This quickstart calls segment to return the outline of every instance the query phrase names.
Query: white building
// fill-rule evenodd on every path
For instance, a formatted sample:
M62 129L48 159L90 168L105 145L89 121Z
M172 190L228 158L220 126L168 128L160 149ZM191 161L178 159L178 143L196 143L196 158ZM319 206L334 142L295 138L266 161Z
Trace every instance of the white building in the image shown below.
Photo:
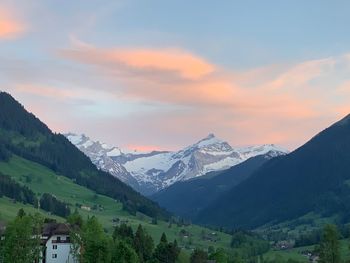
M78 261L74 259L74 256L72 250L72 244L70 240L70 228L68 224L58 223L50 223L44 225L42 236L43 254L43 258L39 263L77 263Z

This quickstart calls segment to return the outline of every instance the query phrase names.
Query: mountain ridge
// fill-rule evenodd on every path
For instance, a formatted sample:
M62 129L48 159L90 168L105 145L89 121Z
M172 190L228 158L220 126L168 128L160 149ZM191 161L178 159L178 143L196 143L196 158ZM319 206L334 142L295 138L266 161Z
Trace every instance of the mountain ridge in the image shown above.
M202 176L209 172L214 171L225 170L246 160L251 157L272 151L278 155L288 151L272 144L237 148L233 148L225 141L218 138L212 133L197 142L178 151L156 151L140 153L136 152L126 151L117 147L110 147L103 143L92 140L85 135L79 135L68 133L67 138L89 157L97 167L110 173L131 186L138 191L147 195L151 195L177 182L186 180ZM114 156L110 152L115 152Z

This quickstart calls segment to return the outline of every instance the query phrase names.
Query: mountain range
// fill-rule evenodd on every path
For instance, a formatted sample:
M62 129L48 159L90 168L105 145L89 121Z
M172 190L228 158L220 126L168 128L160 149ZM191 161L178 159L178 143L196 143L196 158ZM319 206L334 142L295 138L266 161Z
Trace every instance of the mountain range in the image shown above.
M273 144L238 148L231 147L227 142L222 140L211 134L194 144L175 152L171 151L134 152L114 147L110 147L106 144L91 139L85 135L80 135L69 133L65 135L75 146L87 155L98 168L107 172L118 178L131 186L136 190L145 195L151 195L178 182L200 177L212 171L221 171L241 163L250 158L259 155L263 155L267 153L276 156L284 154L288 151Z
M0 144L1 184L5 186L2 195L34 205L36 196L42 196L46 193L53 193L57 201L68 202L71 208L77 207L83 212L82 205L75 200L78 195L80 202L100 202L100 206L93 207L96 214L104 204L112 209L119 205L126 211L135 215L139 212L154 218L169 219L171 215L157 204L134 190L123 182L130 181L140 188L146 186L143 191L152 194L151 198L176 214L190 218L193 222L205 225L219 226L229 229L239 228L250 229L279 224L301 219L305 216L309 219L316 217L341 224L350 223L350 115L335 123L312 138L290 154L273 145L267 145L242 148L235 148L211 134L198 142L177 152L153 152L141 153L127 151L92 140L86 136L69 134L65 136L54 133L36 117L30 113L8 93L0 92ZM69 186L68 193L65 187L58 189L61 185ZM11 192L12 188L18 190L16 195Z

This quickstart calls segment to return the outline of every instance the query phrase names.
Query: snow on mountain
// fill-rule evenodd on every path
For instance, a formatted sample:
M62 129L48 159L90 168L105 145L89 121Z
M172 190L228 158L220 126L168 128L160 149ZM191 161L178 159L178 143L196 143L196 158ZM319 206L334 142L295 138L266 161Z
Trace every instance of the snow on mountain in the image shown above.
M84 134L80 135L69 133L65 135L68 140L72 143L80 150L91 159L92 162L100 169L110 173L114 176L125 182L133 187L137 187L138 184L135 180L125 168L122 164L113 160L113 157L117 157L123 154L121 150L117 147L109 147L107 144L92 140Z
M94 141L84 135L78 135L70 133L65 135L71 142L87 155L98 168L106 171L125 182L141 193L148 195L152 194L177 182L201 176L209 172L227 169L244 161L254 156L268 154L271 156L277 156L288 152L284 149L272 144L239 148L233 148L226 142L216 137L212 134L194 144L176 152L159 152L155 151L146 153L142 153L125 151L117 147L111 147L98 141Z

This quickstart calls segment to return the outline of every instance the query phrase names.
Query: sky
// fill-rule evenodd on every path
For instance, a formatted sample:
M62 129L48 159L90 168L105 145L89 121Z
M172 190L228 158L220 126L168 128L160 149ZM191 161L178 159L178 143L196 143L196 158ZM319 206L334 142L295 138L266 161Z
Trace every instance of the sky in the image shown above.
M242 146L273 143L292 150L300 146L321 130L350 113L350 11L350 1L334 0L273 0L172 1L156 0L45 0L0 0L0 89L12 95L56 132L68 132L83 133L94 139L132 150L176 150L193 143L211 133L227 141L233 146Z

